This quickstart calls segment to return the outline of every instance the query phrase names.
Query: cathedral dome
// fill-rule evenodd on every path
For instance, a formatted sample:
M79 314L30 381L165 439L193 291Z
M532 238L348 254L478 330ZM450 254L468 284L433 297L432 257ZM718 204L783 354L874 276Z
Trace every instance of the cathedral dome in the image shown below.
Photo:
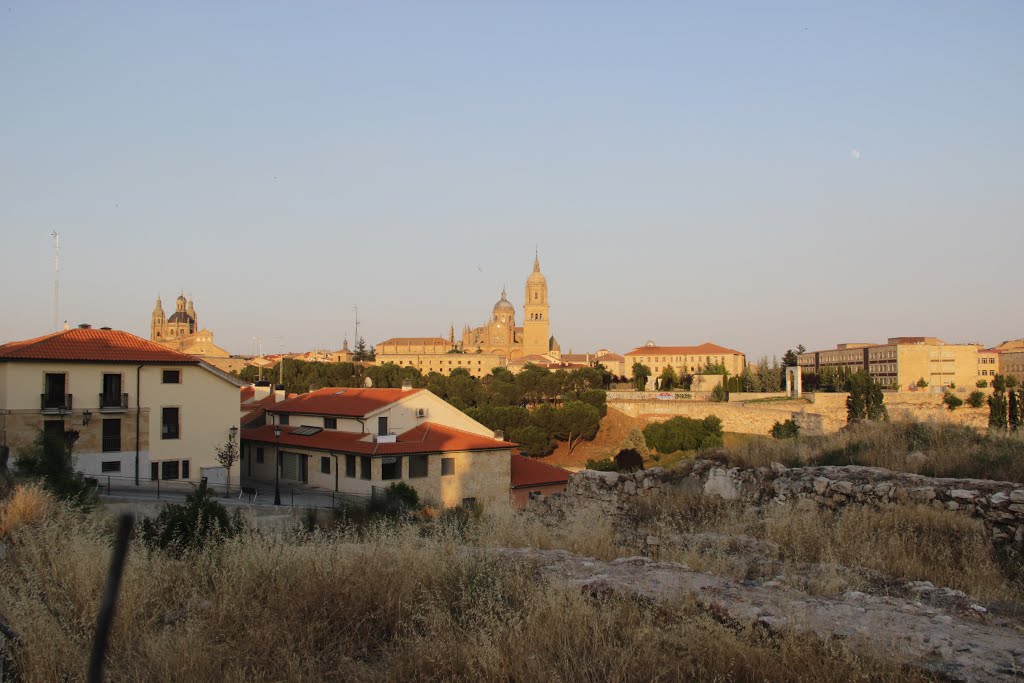
M501 299L494 305L493 311L496 315L500 312L510 312L514 313L515 307L507 299L507 295L505 289L502 292Z

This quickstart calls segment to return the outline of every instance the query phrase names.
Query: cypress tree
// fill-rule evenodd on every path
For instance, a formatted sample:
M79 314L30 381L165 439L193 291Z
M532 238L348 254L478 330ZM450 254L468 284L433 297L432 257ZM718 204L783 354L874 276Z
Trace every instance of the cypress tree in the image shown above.
M1008 391L1008 426L1011 431L1017 431L1021 421L1021 398L1024 398L1024 389L1016 391Z
M1002 375L996 375L992 382L993 392L988 401L990 410L989 419L989 425L990 429L1006 430L1008 426L1008 409L1007 400L1005 394L1005 381Z

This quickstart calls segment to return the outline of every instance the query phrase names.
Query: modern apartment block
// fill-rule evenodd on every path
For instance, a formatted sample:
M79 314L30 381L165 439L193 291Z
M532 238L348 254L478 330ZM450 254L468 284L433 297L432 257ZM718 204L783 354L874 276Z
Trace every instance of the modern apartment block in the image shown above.
M242 382L193 357L122 331L84 326L28 340L0 345L0 447L8 447L15 458L43 431L61 435L77 433L74 449L77 469L90 476L111 476L140 483L155 480L198 480L205 475L211 483L221 482L227 472L215 461L215 452L239 426L238 393Z
M953 387L964 389L974 388L978 380L987 378L989 371L988 358L979 344L951 344L934 337L893 337L884 344L856 343L839 344L836 349L808 352L798 356L798 363L804 376L813 375L822 376L830 371L853 372L865 370L886 389L907 390L918 388L922 380L932 391L940 391ZM990 370L995 375L997 365Z

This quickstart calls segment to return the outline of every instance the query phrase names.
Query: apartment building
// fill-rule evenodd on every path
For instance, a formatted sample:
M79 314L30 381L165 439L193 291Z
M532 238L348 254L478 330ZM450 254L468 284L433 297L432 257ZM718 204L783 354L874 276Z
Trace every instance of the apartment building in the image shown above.
M267 482L275 480L275 462L280 480L366 497L399 481L414 487L426 503L448 507L473 503L509 505L511 470L511 449L514 445L425 389L412 389L408 385L400 389L325 388L264 406L267 425L242 429L242 475Z
M965 390L974 387L977 381L987 375L988 369L979 363L984 356L980 344L951 344L934 337L892 337L884 344L856 343L839 344L836 349L808 352L798 356L798 364L805 376L812 374L820 377L830 372L849 373L865 370L887 390L915 390L922 382L933 391L940 391L954 387Z
M227 473L216 461L215 452L239 426L238 392L243 383L193 356L181 353L123 331L84 326L0 346L0 447L8 447L15 458L42 430L56 434L77 433L74 450L77 469L89 476L109 476L141 483L156 480L198 480L205 475L212 484L222 482Z

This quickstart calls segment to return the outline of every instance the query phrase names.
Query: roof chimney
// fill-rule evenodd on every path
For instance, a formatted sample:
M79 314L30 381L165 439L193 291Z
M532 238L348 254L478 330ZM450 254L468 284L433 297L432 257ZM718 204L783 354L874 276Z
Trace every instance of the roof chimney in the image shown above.
M408 391L412 389L412 381L408 379L403 379L401 386L402 391Z
M285 385L281 384L277 384L274 388L275 402L280 402L286 400L287 394L285 389Z
M494 439L500 441L504 441L504 434L503 430L494 430Z
M258 401L267 398L271 392L271 385L269 381L258 381L253 384L254 393L253 400Z
M82 323L78 325L79 329L91 329L91 325L87 323Z

